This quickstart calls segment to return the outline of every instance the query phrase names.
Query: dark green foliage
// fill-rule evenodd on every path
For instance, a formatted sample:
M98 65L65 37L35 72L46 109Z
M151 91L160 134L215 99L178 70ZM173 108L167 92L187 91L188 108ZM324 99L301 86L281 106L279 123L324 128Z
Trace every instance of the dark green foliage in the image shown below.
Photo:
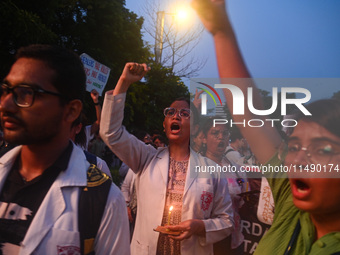
M2 79L6 73L7 73L12 62L12 58L17 48L34 43L55 43L57 39L56 35L45 23L38 14L29 10L20 8L16 5L15 1L5 0L0 3L0 25L1 29L0 42L0 75Z
M173 75L172 71L159 65L152 65L151 70L146 77L146 82L140 82L137 84L133 84L129 89L127 97L127 105L125 109L125 115L124 124L132 129L132 131L139 129L147 131L156 130L163 130L162 123L164 118L163 109L169 106L176 98L183 97L187 97L189 100L189 93L188 89L180 79L178 76Z
M2 32L0 36L0 75L2 80L6 74L11 64L14 53L19 47L36 43L57 44L73 50L79 54L85 53L112 69L105 90L113 89L124 67L126 62L150 63L151 54L148 48L143 43L141 30L144 18L139 17L134 13L125 8L125 0L36 0L32 1L24 0L2 0L0 4L0 26ZM162 130L162 109L170 104L174 98L189 94L186 86L168 69L158 66L154 66L146 78L147 82L133 85L128 93L125 125L130 129L149 129L156 128ZM84 107L89 124L95 120L95 112L91 97L87 93Z
M85 52L100 62L108 66L112 69L111 74L111 82L107 86L108 89L112 89L116 80L119 78L120 71L126 62L130 61L141 62L145 62L150 55L148 49L144 47L141 32L143 19L128 10L124 6L126 1L118 0L84 0L80 1L68 0L53 0L47 1L37 0L33 1L15 0L4 0L0 5L0 23L2 30L0 45L1 59L1 66L9 66L11 56L19 47L34 43L51 43L61 45L71 49L81 54ZM6 74L6 68L0 72L2 76Z

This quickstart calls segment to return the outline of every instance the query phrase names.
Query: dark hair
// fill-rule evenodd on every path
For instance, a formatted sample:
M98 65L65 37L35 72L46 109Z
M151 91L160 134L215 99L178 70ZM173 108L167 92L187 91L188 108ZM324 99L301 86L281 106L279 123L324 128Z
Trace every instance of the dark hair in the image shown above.
M219 116L212 116L205 120L205 121L202 126L202 130L205 135L207 135L208 131L212 128L214 123L214 119L223 119L223 117ZM225 124L223 124L227 130L229 130L228 126Z
M55 74L51 81L53 86L57 89L59 93L63 95L68 100L79 99L83 101L83 97L85 93L86 85L86 77L83 65L78 55L71 51L70 50L53 45L46 45L36 44L20 48L17 52L15 56L15 60L22 58L29 58L38 60L42 61L50 68L55 71Z
M175 99L172 103L178 101L183 101L187 102L188 106L190 106L190 100L186 97L179 97Z
M241 133L239 132L241 131L232 131L230 135L230 142L235 142L237 140L241 140L243 137Z
M156 130L154 130L151 132L151 136L161 135L161 132L160 131L155 129Z
M306 106L306 109L313 115L305 115L301 112L296 113L294 119L298 121L301 120L309 122L314 122L318 124L323 127L336 136L340 137L340 100L336 99L323 99L311 103Z
M82 124L80 132L75 136L75 144L79 145L80 146L85 148L87 140L86 134L85 131L85 120L86 118L84 113L82 112L75 121L73 121L71 128L72 126L72 128L79 125L80 124Z
M139 140L144 141L145 136L149 134L149 133L143 130L137 130L135 133L135 135Z
M156 143L154 142L158 139L161 143L166 144L166 141L164 137L160 135L156 135L153 139L153 143Z

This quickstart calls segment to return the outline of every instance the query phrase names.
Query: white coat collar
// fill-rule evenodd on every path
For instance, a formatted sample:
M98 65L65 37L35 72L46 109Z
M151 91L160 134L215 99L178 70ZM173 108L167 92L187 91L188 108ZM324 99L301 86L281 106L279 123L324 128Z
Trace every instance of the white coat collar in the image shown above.
M86 175L84 173L84 169L88 170L87 169L89 165L83 152L79 147L73 144L73 148L68 166L66 170L61 173L58 177L56 181L60 187L71 186L85 186L87 182ZM6 178L10 171L17 157L21 150L22 146L17 146L11 150L2 157L0 159L0 190L1 190L6 179Z
M191 149L190 150L190 155L185 185L183 196L184 199L184 197L193 183L197 178L198 177L198 173L194 171L194 168L190 166L193 166L198 165L198 154ZM158 166L160 172L161 172L163 180L166 185L165 187L167 187L168 178L169 172L169 150L167 149L160 149L160 151L156 156L156 158L160 159Z
M165 186L166 188L168 180L169 164L169 152L168 148L163 148L161 149L157 149L160 151L156 154L156 158L159 160L157 165L158 169L157 171L161 172L163 182L164 182L166 186Z
M73 148L67 169L59 174L57 178L46 195L30 226L22 243L22 248L20 254L31 254L41 242L42 240L54 224L64 211L66 207L63 191L63 187L72 186L86 186L87 183L86 172L89 166L84 153L81 149L73 144ZM9 152L0 159L0 190L2 188L6 178L17 156L21 149L20 145Z
M21 150L21 146L18 146L9 151L0 158L0 190L2 190L8 175L18 155Z

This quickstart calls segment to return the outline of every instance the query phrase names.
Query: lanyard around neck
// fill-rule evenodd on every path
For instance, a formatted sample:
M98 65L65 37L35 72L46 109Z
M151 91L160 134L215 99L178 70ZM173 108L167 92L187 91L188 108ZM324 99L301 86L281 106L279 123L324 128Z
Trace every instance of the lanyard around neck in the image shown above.
M289 255L293 246L294 245L296 241L301 228L300 221L299 219L295 227L294 231L287 247L285 251L284 255Z

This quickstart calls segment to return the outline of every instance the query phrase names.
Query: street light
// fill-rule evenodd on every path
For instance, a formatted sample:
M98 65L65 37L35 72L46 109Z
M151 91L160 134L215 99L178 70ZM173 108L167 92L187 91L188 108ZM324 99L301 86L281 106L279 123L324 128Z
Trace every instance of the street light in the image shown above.
M155 62L157 63L161 63L163 47L164 24L165 20L165 15L169 15L176 19L178 21L187 19L188 14L186 9L182 8L174 13L167 13L164 11L158 11L157 14L156 27L155 46L154 50L155 54Z
M161 63L161 58L163 47L163 40L164 26L164 22L165 12L163 11L158 11L157 14L156 28L155 45L155 62L157 63Z

